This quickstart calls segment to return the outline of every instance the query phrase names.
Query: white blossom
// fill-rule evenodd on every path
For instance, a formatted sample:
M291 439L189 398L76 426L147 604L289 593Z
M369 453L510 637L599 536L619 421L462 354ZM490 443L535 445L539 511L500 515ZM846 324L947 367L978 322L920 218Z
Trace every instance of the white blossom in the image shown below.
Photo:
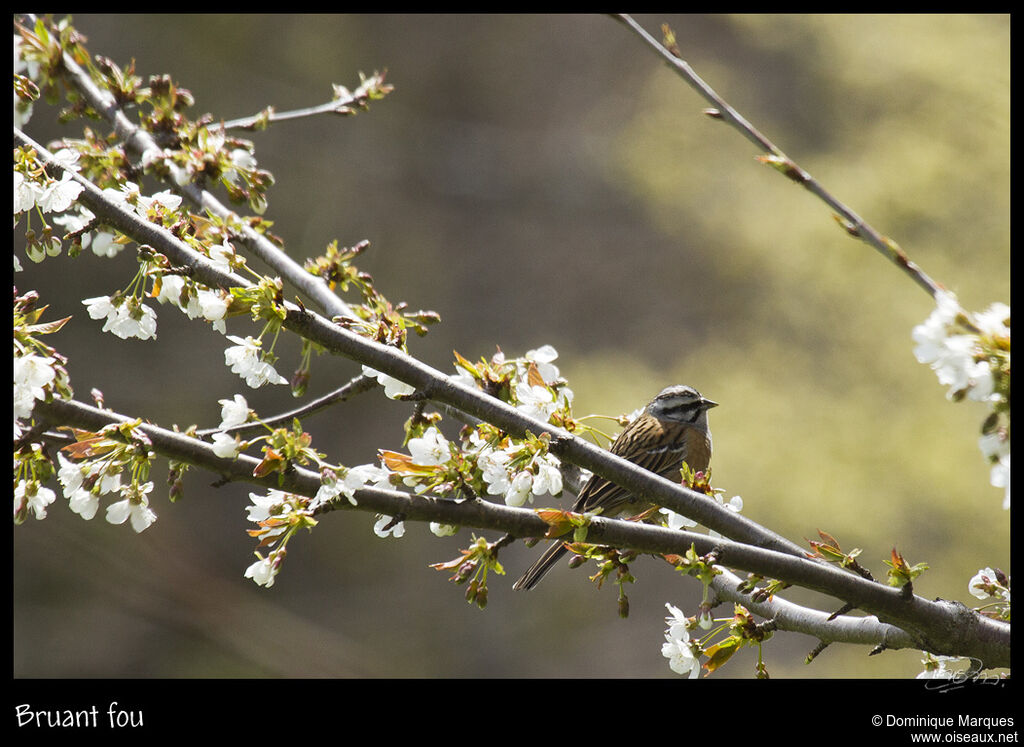
M27 178L24 173L18 171L14 171L14 214L16 215L22 212L27 212L33 209L42 193L42 188L34 181Z
M221 422L218 429L225 430L243 424L247 421L250 413L250 409L245 398L241 394L237 394L231 399L222 399L217 402L222 405L221 414Z
M129 207L138 200L139 193L139 189L138 185L131 181L127 181L118 188L105 188L102 193L106 199L116 204Z
M127 491L129 496L108 506L106 510L106 520L112 524L121 524L130 519L131 526L136 533L140 533L150 526L157 518L156 514L150 509L147 495L153 488L153 482L147 482L135 488L129 487Z
M982 333L995 337L1009 337L1011 328L1007 325L1011 315L1010 306L997 302L984 311L974 314L975 323Z
M996 430L982 435L979 439L979 448L985 457L992 460L998 460L1010 454L1010 441L1005 433Z
M93 477L98 475L97 481L94 487L100 495L121 491L121 472L116 466L110 465L104 465L100 463L94 463L89 471L89 476Z
M982 600L989 598L992 594L979 587L982 585L998 583L995 571L991 567L987 567L978 571L970 580L968 584L968 590L971 595Z
M352 504L357 505L354 496L354 492L365 487L369 484L372 488L387 489L391 487L389 480L390 471L372 464L365 464L350 468L343 479L341 492L347 497Z
M262 359L262 351L259 342L248 335L245 339L229 335L226 337L237 344L225 349L225 363L230 367L231 371L241 376L251 388L258 388L266 383L281 384L287 384L287 380L275 371L272 365Z
M169 190L163 190L151 196L145 196L140 194L136 206L136 212L140 217L147 218L150 211L156 206L168 211L172 211L178 208L182 201L182 197Z
M553 496L562 493L562 478L560 468L560 462L555 456L548 454L536 460L537 472L532 482L531 491L534 495L549 494Z
M223 458L233 458L238 456L242 447L242 443L238 436L232 436L223 432L215 432L212 437L212 449L217 456Z
M951 679L960 674L954 670L949 669L949 664L961 661L961 657L947 656L941 655L935 656L926 653L926 658L921 661L925 665L925 669L916 676L916 679Z
M219 271L226 273L231 273L231 262L235 255L235 250L226 239L222 244L213 246L209 250L209 257Z
M404 522L398 522L388 528L393 520L393 517L378 514L378 519L374 526L373 531L379 537L384 538L391 536L398 538L402 537L405 532Z
M996 391L998 371L993 369L993 360L1000 361L1004 355L1007 368L1009 364L1010 321L1010 306L995 302L987 310L972 315L977 334L953 333L955 323L962 312L953 293L941 292L936 295L936 307L925 321L914 328L912 336L916 344L914 354L920 362L928 364L935 372L940 383L948 387L946 397L950 399L961 397L996 405L1006 396ZM979 447L986 458L993 462L989 480L993 486L1004 488L1004 509L1010 506L1010 471L1008 430L994 428L979 438Z
M84 478L82 465L65 458L63 454L59 452L57 453L59 467L58 472L58 479L62 487L65 497L68 498L83 485Z
M47 508L56 498L54 491L34 481L27 481L22 478L14 489L13 504L15 517L19 512L23 503L27 504L26 511L34 513L37 520L45 519L47 512Z
M321 476L322 480L321 485L311 502L309 506L310 510L315 510L332 500L340 494L344 484L338 480L336 475L333 471L325 470ZM350 502L354 505L358 505L354 498L350 498Z
M936 297L936 308L923 323L913 328L912 337L916 344L914 353L919 362L928 364L935 372L940 383L948 387L947 398L951 399L962 391L968 398L978 401L990 401L994 395L994 380L991 364L983 353L978 336L974 334L953 333L953 325L961 311L955 296L947 292L939 292ZM975 315L976 326L985 334L1001 336L1010 334L1005 322L1009 317L1009 307L1004 304L994 304L985 312Z
M156 337L156 316L153 310L133 297L126 299L119 305L114 304L111 297L101 296L83 300L82 303L87 306L87 311L92 319L106 318L102 331L110 332L123 339L134 337L144 340Z
M415 387L404 383L395 378L367 366L363 365L362 370L363 374L376 379L379 384L383 386L385 395L390 399L394 399L411 394L415 391Z
M186 281L182 276L166 274L162 276L159 281L160 289L157 297L157 301L162 304L168 302L181 309L181 295L186 286Z
M548 422L557 407L552 391L546 387L526 383L521 381L516 386L517 409L521 410L527 415L543 422Z
M94 518L99 508L99 497L94 493L84 488L79 488L68 496L69 504L69 508L75 513L79 515L86 520L90 520Z
M519 472L512 478L504 496L505 503L510 506L518 507L524 505L528 498L532 502L532 491L533 475L529 472L524 470Z
M14 358L13 372L14 400L15 418L30 418L36 400L43 400L46 396L46 387L52 383L57 375L53 365L55 361L52 357L43 357L32 353Z
M217 292L209 290L202 289L197 292L196 299L196 303L203 318L213 323L214 328L224 334L225 330L223 320L229 305L228 299L223 295Z
M524 357L528 361L536 365L538 372L545 383L550 385L556 383L560 378L560 370L551 362L558 358L558 353L554 347L549 344L546 344L537 349L527 351Z
M95 320L101 319L109 319L116 316L117 312L117 307L113 305L110 297L106 296L100 296L83 300L82 303L87 306L87 311L90 317Z
M267 495L262 495L250 492L249 496L253 503L247 507L247 519L252 522L257 523L265 521L275 514L271 514L272 508L284 506L283 511L288 512L290 505L289 494L276 489L270 489Z
M244 573L244 578L252 578L257 585L268 588L273 585L280 567L279 559L283 559L281 554L283 550L271 551L266 558L262 558L257 551L255 554L258 560L249 566Z
M330 471L326 471L322 484L309 507L314 509L332 500L339 495L344 495L353 506L359 505L353 493L368 486L379 489L388 489L392 487L389 481L390 471L372 464L365 464L349 468L343 478L339 479Z
M69 148L62 148L52 153L52 160L66 170L77 172L82 169L78 164L80 153L76 150Z
M43 188L41 193L37 198L37 204L44 213L52 212L59 213L67 210L85 187L74 180L73 174L69 171L64 171L60 180L53 180Z
M93 234L91 245L91 250L98 256L113 257L123 250L125 245L117 242L115 236L111 233L104 231L98 231Z
M109 331L122 339L127 339L133 337L143 340L156 338L157 317L152 309L133 298L128 298L117 310L116 314L108 317L102 331Z
M420 437L409 439L408 448L414 464L422 466L437 466L446 463L451 455L448 442L435 426L431 426Z
M509 488L510 482L507 466L511 458L510 454L503 450L494 450L488 449L478 454L477 464L482 473L482 478L488 486L487 491L489 495L504 495Z

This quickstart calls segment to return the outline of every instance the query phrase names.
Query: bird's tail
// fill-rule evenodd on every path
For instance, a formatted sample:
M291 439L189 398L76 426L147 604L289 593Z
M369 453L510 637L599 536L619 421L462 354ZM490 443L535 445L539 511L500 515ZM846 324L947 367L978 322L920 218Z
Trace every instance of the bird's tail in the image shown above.
M513 586L513 590L527 590L533 588L567 551L563 543L559 541L552 544L544 553L523 575Z

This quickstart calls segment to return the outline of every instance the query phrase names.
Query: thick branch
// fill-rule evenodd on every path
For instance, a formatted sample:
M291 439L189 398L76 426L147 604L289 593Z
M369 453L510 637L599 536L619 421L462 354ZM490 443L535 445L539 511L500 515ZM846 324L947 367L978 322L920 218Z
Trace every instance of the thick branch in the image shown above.
M740 603L752 612L763 618L773 620L779 630L804 633L827 643L838 642L878 646L894 649L909 648L920 648L921 642L909 633L895 626L881 622L876 616L857 617L847 616L832 617L829 613L790 602L777 595L765 601L753 601L748 593L738 590L744 580L728 570L719 567L721 573L711 581L711 588L719 601Z
M654 474L593 444L525 414L519 410L474 388L469 387L410 356L337 325L312 312L286 302L287 315L283 326L331 351L372 367L416 388L425 398L450 406L493 424L515 437L524 437L528 431L538 435L545 432L553 434L550 451L565 460L586 468L660 505L665 506L729 537L750 544L796 555L804 554L801 547L698 493ZM227 288L247 284L236 276L221 272L215 265L162 227L149 222L110 200L90 181L71 171L72 177L84 188L77 199L101 219L141 243L149 244L176 264L188 266L194 278L211 287ZM33 148L48 167L62 172L62 167L45 148L15 128L14 144Z
M592 517L588 528L587 541L657 554L684 554L692 545L699 554L715 553L718 563L795 584L849 601L879 619L852 623L848 617L827 622L825 613L813 611L813 635L826 640L885 645L890 648L915 647L935 653L974 657L988 667L1009 666L1010 626L979 616L960 604L903 596L899 590L868 581L827 564L701 534L615 519ZM542 536L549 527L534 511L478 500L458 501L388 490L364 489L355 492L358 508L416 521L431 521L507 532L517 536ZM231 461L216 456L211 446L195 438L144 423L138 427L150 438L156 453L208 469L226 479L243 481L313 497L321 485L319 473L298 467L289 470L279 481L276 475L255 478L252 473L259 460L243 455ZM129 422L129 418L74 401L36 402L35 417L51 422L97 431L110 423ZM735 598L760 614L783 617L781 627L807 632L793 605L785 606L778 599L765 603L754 603L745 595L736 594L733 580L726 576L733 588L723 582L715 589L721 598ZM352 509L344 497L330 504L331 509Z
M992 667L1009 664L1009 626L979 617L960 605L904 597L896 590L851 576L823 563L807 560L801 547L720 506L703 495L676 485L589 443L529 417L509 405L470 388L411 357L335 325L323 317L288 303L284 326L338 354L351 358L414 386L423 397L492 423L515 436L548 431L553 437L550 450L563 459L585 467L648 499L677 511L745 544L661 528L597 517L592 520L588 540L655 553L682 553L692 545L702 554L714 550L723 563L834 595L903 628L880 632L887 646L912 645L936 652L974 656ZM534 512L476 500L459 502L392 491L364 490L356 492L361 508L415 520L434 521L506 531L517 536L540 536L548 527ZM95 186L75 173L74 178L85 188L79 200L105 221L141 243L148 243L177 263L193 268L195 278L214 288L246 285L242 279L222 272L167 231L108 201ZM279 484L275 476L254 479L251 472L258 460L244 456L230 462L219 458L201 441L150 426L142 426L161 453L201 466L227 477L313 496L321 484L318 474L296 467ZM250 248L331 316L348 316L348 307L320 279L308 274L269 241L251 229L207 192L189 183L180 191L197 205L228 220L242 231ZM140 154L160 146L127 119L109 95L95 86L87 74L65 55L65 65L94 107L108 117L130 150ZM38 416L94 429L120 418L112 413L74 402L37 403ZM799 180L855 226L863 239L896 260L892 245L824 191L801 169ZM700 81L729 120L772 154L785 157L728 106ZM901 255L905 269L933 294L937 287ZM15 129L15 144L33 146L43 159L51 159L46 150ZM675 68L689 70L687 65L668 53ZM340 500L332 507L347 508ZM627 15L622 21L635 26Z
M985 620L962 619L946 606L913 596L907 601L896 590L844 574L833 575L827 565L806 560L803 548L694 491L675 484L590 443L533 418L503 402L447 376L412 357L336 325L311 312L286 304L288 311L284 326L329 350L361 362L415 387L426 398L451 406L493 424L518 437L546 432L553 434L550 450L561 458L584 467L653 502L676 511L745 545L730 546L730 557L722 562L739 567L749 564L750 554L773 549L765 576L784 579L796 576L800 585L835 595L834 583L840 583L839 598L904 628L922 641L922 647L937 652L948 651L947 636L932 637L937 625L952 634L982 628L995 650L976 657L990 663L1002 644ZM175 262L193 267L196 279L216 288L238 285L238 279L224 273L165 230L108 201L96 186L72 172L84 189L79 199L96 214L139 241L146 241ZM594 519L590 532L598 541L630 547L646 552L679 552L678 533L665 529L599 518ZM41 158L52 159L46 150L16 129L14 143L34 147ZM418 504L409 517L460 523L435 516ZM517 519L515 528L506 530L518 536L539 536L543 531L529 530ZM703 535L692 535L709 550L716 545ZM61 167L50 159L48 165Z

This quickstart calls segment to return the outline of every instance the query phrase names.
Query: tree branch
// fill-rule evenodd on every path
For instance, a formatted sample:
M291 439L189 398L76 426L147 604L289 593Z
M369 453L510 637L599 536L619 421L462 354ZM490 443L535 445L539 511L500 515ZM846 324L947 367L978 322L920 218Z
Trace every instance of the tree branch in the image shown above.
M343 402L358 394L371 390L377 386L376 380L366 375L359 375L337 389L302 406L293 410L273 416L256 423L246 423L225 429L219 428L211 428L198 431L196 435L205 436L217 432L222 432L232 435L239 435L244 437L247 433L257 432L266 427L272 428L286 425L296 418L308 417L334 404Z
M345 301L336 295L322 279L307 272L293 261L282 249L241 220L238 215L221 203L212 193L189 181L189 175L173 164L169 164L172 180L171 185L195 206L223 219L255 256L271 267L288 283L309 299L314 306L330 316L354 317L353 312ZM68 53L63 52L62 63L73 84L83 95L91 107L99 113L113 126L115 134L124 141L126 148L141 158L146 154L159 155L164 151L150 134L129 120L110 93L98 87L87 72L80 67Z
M987 667L1009 666L1010 626L981 616L957 603L940 600L931 602L915 596L906 599L898 589L871 582L827 564L706 535L598 516L589 519L587 542L622 547L656 555L683 554L692 546L698 554L715 553L716 564L742 569L850 601L879 619L865 622L850 622L850 618L829 619L825 612L806 611L777 599L761 604L735 591L738 579L726 575L714 588L721 598L731 598L768 617L780 616L780 628L804 631L810 619L812 634L824 640L877 644L892 648L917 647L934 653L975 657ZM415 521L427 521L504 531L516 536L542 536L550 526L534 511L480 500L461 501L395 491L365 488L354 492L359 508ZM260 461L242 454L233 460L217 457L211 446L195 438L148 424L137 426L149 437L156 453L210 470L226 479L247 482L313 497L322 484L318 473L295 466L282 475L255 477L252 471ZM95 431L114 423L132 422L127 417L75 401L36 402L36 416L47 421ZM324 507L320 513L354 508L343 496Z
M281 112L276 111L273 107L268 107L265 111L253 116L225 121L221 125L226 129L233 129L254 130L266 123L272 123L326 114L335 114L345 116L354 114L356 109L365 106L367 101L367 94L351 93L346 91L347 95L315 106Z
M332 351L383 372L417 389L417 396L467 417L490 422L513 436L550 433L550 451L567 462L581 465L645 498L683 514L737 541L601 517L589 518L587 541L656 554L683 553L692 546L701 554L714 553L721 563L825 593L871 613L875 618L832 618L777 598L761 604L727 586L735 577L725 576L714 586L719 598L735 597L753 610L775 620L781 629L810 630L823 641L870 642L892 648L911 646L935 652L976 657L987 667L1009 666L1009 626L977 615L962 605L940 600L931 602L810 559L800 546L715 503L704 495L671 482L446 375L400 351L364 337L300 306L284 301L284 327ZM657 43L626 14L616 17L636 32L716 107L715 116L728 122L775 160L768 161L838 212L847 230L884 254L933 296L941 289L889 239L879 234L831 195L721 99L674 52ZM432 521L506 531L512 536L541 536L549 525L534 511L478 500L459 501L398 491L365 489L357 491L358 508L419 521ZM139 242L151 245L209 287L229 288L249 285L244 279L223 271L169 232L107 199L93 183L69 171L84 190L78 200L111 226ZM216 456L212 447L196 438L149 425L142 425L158 453L208 469L222 477L313 496L321 485L320 474L294 466L283 475L252 476L258 460L244 455L230 461ZM251 250L330 317L352 317L351 309L321 279L310 274L195 183L185 183L176 188L195 205L219 217L238 232ZM152 136L129 121L112 96L95 85L89 74L65 52L64 68L94 109L107 118L130 151L140 156L164 153ZM35 412L40 419L97 430L108 424L128 421L123 416L73 401L37 402ZM64 170L44 148L15 128L15 145L34 147L50 169ZM342 396L343 389L279 419L308 415ZM373 385L365 376L348 383L349 394ZM345 499L336 499L321 511L352 508Z
M671 482L580 438L532 417L478 389L471 388L410 356L329 321L313 312L285 302L287 314L282 326L331 351L383 372L417 389L424 398L450 406L493 424L515 437L523 437L529 432L539 435L546 432L552 435L550 451L560 458L586 468L654 502L683 514L726 536L743 542L800 556L805 552L801 547L698 493ZM149 244L177 264L189 267L195 279L211 287L224 288L249 285L237 276L222 272L212 263L162 227L147 221L111 201L90 181L71 171L72 176L83 188L78 200L104 221L141 243ZM63 172L65 168L44 148L15 127L14 144L33 148L48 167Z
M800 184L838 214L840 223L851 236L861 239L891 261L934 298L943 288L916 265L894 241L879 232L827 190L805 170L800 167L770 140L761 133L719 95L682 59L677 48L669 49L654 38L628 14L612 14L613 18L621 22L635 34L708 102L715 108L707 113L731 126L763 152L771 155L764 161L776 167L792 180Z

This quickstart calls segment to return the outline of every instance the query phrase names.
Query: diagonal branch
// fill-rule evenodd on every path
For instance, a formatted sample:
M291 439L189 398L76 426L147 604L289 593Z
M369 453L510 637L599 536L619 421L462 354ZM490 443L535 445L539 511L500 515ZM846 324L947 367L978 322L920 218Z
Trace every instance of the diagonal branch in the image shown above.
M224 220L253 254L272 268L289 284L307 297L319 309L330 316L355 317L349 305L334 293L322 279L307 272L290 258L284 251L239 218L237 214L222 203L210 192L191 182L187 173L175 164L169 164L173 187L195 206ZM124 142L127 149L139 157L162 154L163 150L149 133L132 122L124 113L111 93L98 87L87 72L65 51L61 61L75 87L82 93L89 105L113 126L115 134Z
M759 131L697 75L673 45L668 48L653 37L628 14L612 14L613 18L623 23L707 101L715 107L707 113L731 126L768 156L761 156L762 161L777 168L788 177L802 186L821 200L837 214L839 222L850 235L862 240L892 262L934 298L944 289L915 264L893 240L883 235L827 190L805 170L800 167L770 140Z
M283 326L331 351L383 372L417 389L420 397L454 408L495 425L515 437L524 437L529 432L538 435L546 432L552 435L550 451L560 458L586 468L641 496L693 519L707 527L739 541L800 556L805 552L800 546L734 512L722 507L699 492L687 489L567 432L534 418L478 389L470 387L398 350L362 336L306 309L285 301L286 316ZM92 183L73 171L68 171L42 146L15 127L14 144L33 148L49 168L68 173L84 188L77 199L105 222L141 243L149 244L177 264L189 267L194 278L211 287L224 288L248 284L236 276L221 272L214 264L162 227L147 221L110 200Z

